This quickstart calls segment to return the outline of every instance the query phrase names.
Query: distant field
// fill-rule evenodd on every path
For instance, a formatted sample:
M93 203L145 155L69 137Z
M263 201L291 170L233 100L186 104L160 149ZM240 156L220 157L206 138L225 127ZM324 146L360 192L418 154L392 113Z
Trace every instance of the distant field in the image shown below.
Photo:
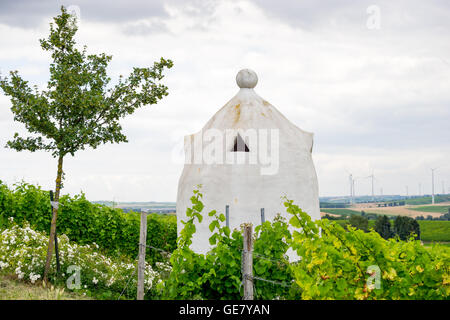
M412 207L404 206L397 206L393 207L371 207L365 208L363 207L357 208L364 211L367 213L372 213L380 215L385 215L394 217L399 215L404 216L409 216L414 218L417 216L425 216L430 215L434 217L439 217L443 214L439 212L425 212L417 210L412 210L411 211Z
M441 214L447 213L450 207L450 206L446 205L448 206L442 205L444 206L422 206L411 208L407 208L410 210L425 212L436 213L443 213Z
M321 208L320 211L326 213L328 213L336 215L344 215L344 216L356 214L360 214L360 211L357 211L349 209L331 208Z
M415 198L405 199L406 204L411 205L415 205L430 204L432 203L432 199L431 196L427 196L425 197L421 197ZM435 203L438 203L450 201L450 195L436 195L435 198Z
M421 239L424 241L450 241L450 221L424 221L418 221L420 226L421 234Z

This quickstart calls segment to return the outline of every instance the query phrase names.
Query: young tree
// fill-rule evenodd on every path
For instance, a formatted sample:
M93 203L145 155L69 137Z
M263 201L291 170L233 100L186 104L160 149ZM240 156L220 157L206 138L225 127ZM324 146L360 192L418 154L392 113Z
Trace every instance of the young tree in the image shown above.
M388 239L393 237L393 232L391 228L392 227L389 218L385 215L378 217L375 223L375 231L380 234L381 238Z
M150 68L135 68L125 80L121 75L116 85L108 86L111 79L107 75L106 69L112 57L103 53L98 55L87 54L85 46L81 51L76 48L75 35L77 31L76 17L68 13L65 8L61 6L61 14L54 18L54 23L50 23L50 33L47 39L41 39L40 43L43 50L50 52L53 61L50 65L50 77L46 90L39 91L36 85L33 89L19 75L17 71L10 72L10 77L0 78L0 87L10 98L15 121L22 122L31 135L23 138L16 132L12 140L7 142L7 147L20 151L27 150L32 152L40 150L52 152L52 156L58 159L57 168L55 194L47 256L43 280L47 282L53 250L60 193L62 187L63 167L63 160L66 155L73 155L79 150L83 150L87 147L96 148L100 145L108 142L113 143L128 142L118 121L143 106L156 103L168 94L166 86L160 83L163 78L163 69L172 67L172 61L162 58Z
M326 214L321 218L323 219L334 220L338 220L342 219L341 217L337 217L329 215L330 214Z
M361 215L358 215L354 214L352 215L351 215L349 220L348 223L352 226L358 229L362 230L366 232L368 231L368 219L365 217Z
M449 212L444 214L440 216L440 219L446 221L450 221L450 207L449 210L448 208Z
M397 216L395 220L394 221L394 232L398 235L401 240L406 240L410 237L412 233L416 235L419 240L420 238L420 226L416 220L410 217L404 216Z

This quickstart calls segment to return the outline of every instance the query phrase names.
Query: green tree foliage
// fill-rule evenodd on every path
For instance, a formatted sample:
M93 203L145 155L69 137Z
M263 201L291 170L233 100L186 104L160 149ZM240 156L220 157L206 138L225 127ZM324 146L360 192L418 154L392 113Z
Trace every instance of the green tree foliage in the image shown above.
M208 213L213 219L209 226L211 233L209 241L213 248L205 254L195 253L190 247L197 223L202 223L203 217L201 213L203 209L202 194L199 190L194 190L194 194L191 198L192 207L187 209L186 213L188 220L182 222L184 226L179 235L176 249L171 256L172 272L167 280L160 285L164 299L241 299L243 293L241 283L242 276L241 271L242 245L243 239L241 231L236 229L232 231L224 225L225 217L222 213L218 213L214 210ZM268 283L254 280L256 299L299 298L299 289L297 285L291 286L293 276L290 271L286 253L290 236L286 222L279 217L272 222L267 222L255 228L254 257L253 274L261 278L266 278L283 283L288 283L288 287L278 286Z
M52 282L62 288L99 299L115 300L120 299L136 299L137 279L135 275L136 259L125 255L115 256L106 255L100 250L98 245L92 244L81 245L73 242L65 235L59 234L58 245L62 273L50 273L49 278ZM14 276L20 280L37 284L40 279L44 268L48 241L48 236L45 231L36 231L25 221L20 227L8 218L9 226L0 233L0 278ZM170 267L166 261L151 266L147 262L145 268L145 289L147 298L154 298L159 294L156 290L156 283L170 271ZM73 266L81 266L81 288L69 288L66 284L73 282ZM0 281L0 297L4 300L4 290ZM24 293L23 299L33 299Z
M51 54L50 77L45 90L39 91L37 86L32 87L20 77L18 71L10 71L10 77L0 78L0 87L10 99L14 120L24 124L30 135L24 138L15 132L13 139L7 142L7 147L20 151L27 150L32 152L40 150L49 151L58 161L55 194L55 202L58 203L62 182L64 157L69 154L73 156L78 151L90 147L96 149L100 144L127 142L127 138L123 133L119 120L145 105L155 104L168 94L166 86L160 83L163 78L163 69L172 67L172 61L162 58L150 68L134 68L127 78L120 77L117 85L111 85L106 69L113 56L104 54L87 54L86 47L80 50L76 46L75 35L77 31L76 16L70 15L62 5L61 12L50 25L50 33L47 39L40 39L41 48ZM58 209L55 205L50 232L47 262L44 275L46 281L51 259Z
M61 197L60 202L58 234L65 234L73 241L81 245L97 243L101 251L113 256L125 255L129 258L136 258L138 250L140 223L140 214L132 211L125 213L120 209L92 203L88 201L83 193L73 196L65 195ZM15 222L22 226L28 221L34 230L48 232L51 224L51 207L49 201L49 192L43 190L38 186L34 186L23 182L15 185L12 189L0 181L0 230L8 226L8 218L13 217ZM176 217L157 214L149 214L147 224L147 244L170 252L175 249L177 234ZM166 260L160 252L149 248L146 257L149 262Z
M398 235L401 240L405 240L408 239L413 233L419 240L420 238L420 227L418 223L415 219L405 216L397 216L395 220L394 221L394 231L396 235Z
M262 225L255 228L254 263L254 285L257 299L291 299L295 298L310 299L447 299L450 295L450 257L443 247L435 245L428 249L422 246L420 242L411 237L404 241L395 239L385 240L375 231L365 232L350 226L347 230L335 222L326 219L314 221L291 200L285 199L286 212L291 216L288 223L279 217L271 222L267 221ZM238 299L242 298L241 275L242 232L236 229L232 232L223 224L225 217L214 210L208 214L214 218L210 224L211 236L209 240L212 247L206 254L197 254L189 248L197 225L203 221L201 213L203 209L202 194L196 189L191 199L193 206L187 210L188 221L183 221L184 226L178 239L178 247L171 256L172 272L167 280L162 282L159 287L166 299ZM294 262L288 262L286 254L288 249L294 250L301 259ZM277 285L258 280L262 278L277 281Z
M341 220L342 218L341 216L335 217L337 216L332 216L328 214L325 214L322 218L322 219L335 220Z
M349 219L349 223L351 226L364 231L367 232L368 230L368 220L365 216L355 215L351 215Z
M394 235L393 231L392 230L392 226L389 218L385 215L382 216L378 216L378 217L375 223L375 231L380 234L381 237L387 240L388 239L393 237Z
M378 215L373 213L368 213L370 214L366 214L365 217L369 220L376 220L378 217Z
M285 199L284 205L290 217L289 222L279 217L255 228L254 255L255 299L448 299L450 295L450 256L445 247L438 245L425 247L412 236L403 241L398 239L385 240L376 231L364 232L353 227L344 228L335 222L324 219L320 221L312 221L308 214L290 200ZM202 194L196 190L191 198L192 207L187 210L187 221L183 221L184 226L177 240L178 245L170 260L173 270L152 292L152 297L167 299L238 299L242 298L241 273L242 235L240 230L230 230L224 225L225 217L214 210L208 213L212 220L209 225L211 250L205 254L197 254L189 248L198 225L204 222L202 214L203 209ZM101 247L124 253L128 247L137 250L139 223L138 215L132 212L125 214L120 210L87 203L85 199L66 199L65 195L61 200L61 219L68 228L58 233L68 232L81 243L96 242ZM0 183L0 210L0 218L12 216L18 224L30 219L34 228L47 231L50 223L48 193L32 186L22 185L13 190ZM148 239L151 246L170 249L155 241L163 238L160 229L149 227ZM302 259L289 262L285 253L291 248ZM432 224L444 224L444 221L423 221ZM262 281L258 278L275 281L276 284ZM176 236L175 228L169 232ZM87 212L88 219L84 218L83 212ZM176 228L174 220L171 224Z
M162 58L150 68L135 68L125 80L121 75L117 85L109 86L110 81L106 69L113 56L103 54L87 54L85 46L81 51L76 47L75 36L77 31L76 18L68 13L65 8L61 6L61 14L54 18L54 23L50 23L50 33L47 39L40 39L42 49L51 53L50 77L46 90L39 91L35 85L33 90L19 75L17 71L10 71L10 78L1 78L0 85L6 95L10 97L15 120L23 123L29 132L37 135L24 138L17 133L7 146L19 151L24 150L34 151L41 150L48 150L56 157L74 153L87 147L97 148L101 144L109 142L113 143L128 142L118 121L123 117L132 113L137 109L145 105L154 104L167 95L167 87L159 82L163 77L163 69L172 67L172 62Z
M372 231L366 233L350 226L346 232L339 224L325 219L315 222L311 222L309 216L291 201L286 201L287 212L293 215L290 221L293 226L300 229L293 231L293 239L291 246L302 259L292 266L296 282L302 290L302 299L447 299L450 295L450 257L443 247L435 245L430 250L422 246L420 242L411 237L407 241L385 240L377 233Z

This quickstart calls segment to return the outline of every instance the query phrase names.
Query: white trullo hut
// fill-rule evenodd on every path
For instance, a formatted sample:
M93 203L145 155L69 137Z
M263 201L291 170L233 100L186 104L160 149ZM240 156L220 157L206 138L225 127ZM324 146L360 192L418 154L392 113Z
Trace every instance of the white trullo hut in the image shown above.
M313 134L302 130L287 119L273 106L258 95L253 89L258 81L257 75L252 70L244 69L237 74L236 81L241 90L208 121L200 132L185 137L185 148L186 162L179 182L176 208L179 233L183 225L180 220L186 221L186 209L192 206L190 199L197 185L202 184L203 202L205 206L203 213L203 222L198 224L191 248L196 252L205 253L210 247L208 239L211 235L209 224L212 219L206 214L212 210L224 213L227 205L229 206L229 225L232 230L245 222L251 222L255 226L261 224L261 208L264 208L265 220L271 220L279 213L288 218L281 197L285 195L297 204L315 220L320 218L317 178L312 158Z

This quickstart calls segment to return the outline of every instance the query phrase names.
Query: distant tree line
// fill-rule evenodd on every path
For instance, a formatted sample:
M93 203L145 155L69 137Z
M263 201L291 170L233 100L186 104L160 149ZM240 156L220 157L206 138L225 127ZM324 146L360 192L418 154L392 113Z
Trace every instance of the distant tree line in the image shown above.
M434 217L430 215L427 215L427 217L422 216L418 216L414 219L419 220L425 220L446 221L450 221L450 207L448 212L444 214L439 217Z
M328 214L326 214L321 218L324 218L330 220L341 220L344 218L341 216L332 216Z
M402 240L407 240L413 233L417 239L420 239L420 226L418 222L414 219L410 217L404 216L398 216L395 218L393 227L388 217L384 215L378 218L375 223L375 231L379 233L384 239L388 239L397 236Z
M405 216L397 216L394 220L392 224L390 219L386 215L380 216L381 215L376 216L374 230L380 234L385 239L393 238L397 236L402 240L406 240L410 238L413 233L417 239L420 239L420 225L415 219ZM368 217L372 218L373 214L367 215L362 211L361 215L354 214L349 217L346 222L346 227L351 226L364 231L369 232L369 221ZM326 215L322 217L330 220L342 220L343 217L337 217L326 214Z
M378 215L373 213L366 213L366 212L362 210L361 212L361 216L365 217L369 220L376 220L378 217Z
M348 204L344 203L336 203L324 202L320 202L320 208L347 208L348 206Z

